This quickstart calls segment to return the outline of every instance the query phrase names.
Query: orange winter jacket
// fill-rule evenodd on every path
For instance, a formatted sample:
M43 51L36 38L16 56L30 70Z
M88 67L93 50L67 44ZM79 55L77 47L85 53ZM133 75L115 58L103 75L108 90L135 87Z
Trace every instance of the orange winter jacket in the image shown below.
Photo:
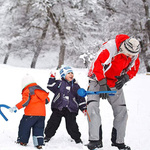
M44 116L46 115L46 111L45 104L47 104L50 100L48 96L50 94L48 93L35 83L31 83L22 90L22 101L17 104L16 107L19 109L23 108L24 107L25 107L24 111L25 115L30 116Z

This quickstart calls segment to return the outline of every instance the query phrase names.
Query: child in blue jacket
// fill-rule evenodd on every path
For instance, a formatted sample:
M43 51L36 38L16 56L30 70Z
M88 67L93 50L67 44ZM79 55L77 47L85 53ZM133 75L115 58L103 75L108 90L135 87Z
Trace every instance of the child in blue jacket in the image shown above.
M76 81L74 78L74 76L73 71L71 67L64 67L60 70L61 80L57 80L55 79L55 75L51 74L51 75L48 82L47 88L54 93L54 97L51 105L52 113L49 120L48 119L47 125L45 129L45 135L44 141L47 142L54 136L61 122L62 117L66 118L65 119L67 132L76 143L82 143L81 138L80 140L81 134L79 131L78 126L76 121L76 117L78 113L79 109L84 113L86 114L86 103L85 98L78 96L77 91L80 87L76 82Z

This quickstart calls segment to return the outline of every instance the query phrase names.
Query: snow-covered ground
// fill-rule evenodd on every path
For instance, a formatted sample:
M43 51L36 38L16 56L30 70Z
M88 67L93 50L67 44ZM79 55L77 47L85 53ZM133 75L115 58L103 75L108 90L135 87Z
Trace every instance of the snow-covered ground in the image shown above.
M124 87L125 96L129 115L126 134L126 144L131 146L132 150L150 150L150 100L149 96L150 88L150 76L145 74L139 74L129 82ZM0 65L0 104L4 104L8 105L12 107L21 100L21 82L22 78L26 73L30 73L34 78L36 82L47 91L46 87L49 76L51 70L31 69L14 67L6 65ZM26 147L21 146L15 143L17 136L19 122L22 117L23 113L23 109L18 111L17 113L10 113L6 108L2 108L3 113L5 114L9 121L5 121L0 115L0 150L21 150L32 150L37 149L33 146L32 137L30 135L30 141ZM83 149L82 144L76 144L72 142L70 137L67 133L65 126L64 118L55 136L51 140L51 141L44 146L43 149L48 150L79 150ZM102 150L117 150L117 148L111 146L110 137L111 139L112 119L113 121L112 111L110 106L106 100L101 100L101 111L103 126L103 146ZM82 138L84 144L88 143L88 126L86 117L80 111L78 117L77 115L77 120L81 134L82 134L81 138ZM73 68L74 70L75 77L81 87L86 89L88 84L87 73L87 69L79 69ZM49 118L51 114L50 103L46 106L47 110L46 123ZM54 94L50 93L50 98L51 100ZM57 78L59 78L59 73L57 70Z

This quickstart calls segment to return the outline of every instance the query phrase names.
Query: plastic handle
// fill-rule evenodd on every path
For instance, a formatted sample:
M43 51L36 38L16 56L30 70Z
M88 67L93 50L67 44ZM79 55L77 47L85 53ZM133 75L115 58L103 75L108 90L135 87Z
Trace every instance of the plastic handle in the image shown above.
M10 107L9 106L4 104L0 104L0 115L6 120L4 121L8 121L7 117L5 116L1 110L2 107L9 109ZM16 112L16 111L15 110L15 112Z
M95 91L97 92L91 91L86 91L85 89L81 88L80 89L79 88L77 92L79 96L84 97L87 95L98 94L104 93L108 93L110 97L111 96L114 96L116 92L117 91Z

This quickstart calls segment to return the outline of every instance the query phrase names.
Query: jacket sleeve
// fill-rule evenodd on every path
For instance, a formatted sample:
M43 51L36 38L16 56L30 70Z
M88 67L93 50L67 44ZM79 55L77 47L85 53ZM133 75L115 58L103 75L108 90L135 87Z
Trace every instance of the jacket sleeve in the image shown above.
M56 92L59 87L61 83L60 80L56 80L55 78L49 78L47 86L48 89L54 93Z
M98 56L94 62L93 67L93 72L95 75L97 81L99 81L103 79L104 77L105 79L104 68L105 67L103 67L105 63L108 59L110 55L108 50L106 49L105 49L101 52L100 52Z
M16 105L17 108L20 109L28 105L30 101L30 98L29 89L25 89L27 90L23 91L22 96L22 101L17 104Z
M45 104L48 104L50 102L50 98L48 96L45 100Z
M87 110L87 108L85 98L78 96L80 97L79 102L79 108L81 111L86 110Z
M135 60L135 64L134 65L127 73L129 77L129 79L132 79L137 73L139 69L140 62L139 57Z
M84 97L82 97L77 94L77 99L79 105L79 109L82 111L87 109L86 101ZM77 84L77 90L80 88L79 84L78 86ZM77 93L77 91L75 92Z

